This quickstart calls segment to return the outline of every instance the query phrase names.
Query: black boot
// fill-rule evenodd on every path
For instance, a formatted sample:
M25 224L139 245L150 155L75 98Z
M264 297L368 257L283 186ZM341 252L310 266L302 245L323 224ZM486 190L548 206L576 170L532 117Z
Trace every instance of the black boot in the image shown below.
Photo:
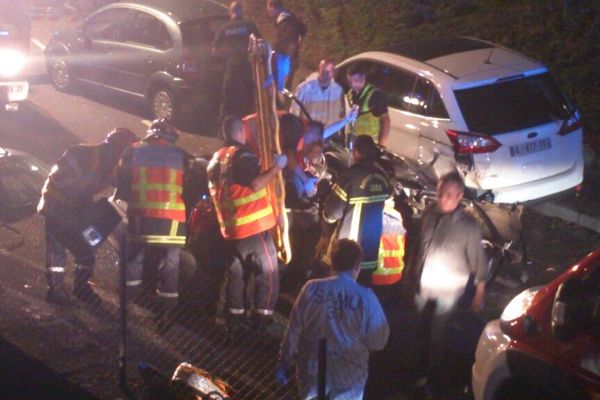
M87 267L77 266L75 272L75 279L73 292L76 297L80 300L88 304L95 306L101 306L101 299L93 290L89 282L93 271L92 267Z
M47 293L46 300L47 302L61 306L67 307L74 306L71 300L64 290L64 272L49 272L48 275L48 281L49 287Z

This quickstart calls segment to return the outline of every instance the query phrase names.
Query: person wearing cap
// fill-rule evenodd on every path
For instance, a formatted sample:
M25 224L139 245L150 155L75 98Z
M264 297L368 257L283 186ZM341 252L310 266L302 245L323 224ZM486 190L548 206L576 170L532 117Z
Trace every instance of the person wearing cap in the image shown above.
M325 265L331 265L331 248L336 239L348 238L357 241L361 246L364 252L364 257L360 264L361 272L357 281L364 286L370 287L372 283L372 274L376 270L379 258L380 242L383 230L383 213L386 200L392 197L393 189L389 176L379 163L380 153L372 138L366 135L354 137L352 152L354 164L339 177L325 201L322 216L325 222L334 226L333 234L329 237L323 237L323 242L328 244L322 260Z
M243 325L247 311L245 297L247 276L251 273L255 274L254 307L253 322L257 328L263 329L271 322L279 292L279 276L276 251L270 231L276 225L278 216L274 212L267 191L267 186L287 164L287 157L283 154L275 156L273 164L261 170L258 158L246 143L246 137L241 119L234 116L227 116L223 122L223 133L226 140L224 146L214 154L207 168L210 192L222 235L229 246L229 265L227 270L226 305L228 312L228 322L232 331L238 331Z
M158 119L153 122L143 140L126 150L120 162L117 175L117 190L116 197L126 201L128 221L126 278L127 296L132 299L139 295L142 282L144 251L151 247L158 248L160 255L158 287L156 293L160 301L160 308L157 318L168 317L170 312L177 306L178 299L179 261L180 252L186 241L186 216L184 200L184 180L190 156L175 143L178 137L178 130L165 119Z
M223 83L222 100L220 112L220 120L229 115L235 115L240 117L252 113L254 109L252 70L250 65L248 49L250 35L260 36L259 30L254 23L245 19L241 2L233 1L229 7L229 20L216 33L212 51L215 56L226 58L225 73Z
M89 282L92 276L95 260L93 248L88 246L73 247L74 239L82 234L79 223L94 205L94 197L115 183L115 169L123 151L137 139L134 133L124 128L118 128L109 132L104 142L97 144L77 144L67 149L52 169L43 187L38 210L45 218L46 253L45 262L48 283L47 302L67 306L73 304L64 289L64 282L67 247L73 254L76 262L74 286L73 292L78 299L93 305L99 305L101 301L99 296L94 292Z

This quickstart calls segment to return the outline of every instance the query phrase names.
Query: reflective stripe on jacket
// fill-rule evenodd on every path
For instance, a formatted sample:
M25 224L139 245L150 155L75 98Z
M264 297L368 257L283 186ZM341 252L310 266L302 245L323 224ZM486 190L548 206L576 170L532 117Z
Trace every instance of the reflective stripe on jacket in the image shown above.
M391 285L401 280L404 267L405 236L394 233L392 234L382 234L380 243L378 264L376 269L372 272L372 285Z
M362 269L376 270L377 265L380 239L383 228L383 214L385 201L392 196L392 187L386 172L376 163L361 163L354 165L342 174L332 189L332 193L328 196L324 204L323 217L329 223L338 223L329 240L328 248L323 258L324 263L330 265L332 246L335 240L345 238L357 241L364 250L364 258L360 265Z
M378 117L374 116L369 107L369 103L372 95L377 89L372 85L367 83L359 95L359 111L358 116L352 127L352 133L354 136L365 135L371 136L376 144L379 140L380 125L380 121ZM348 102L351 106L353 103L352 89L347 94Z
M152 143L144 142L137 144L129 150L129 167L131 172L130 193L128 200L128 234L129 241L168 246L184 246L186 237L185 220L185 205L182 197L186 155L182 149L171 143L161 141Z
M224 147L215 153L207 169L218 168L218 173L214 174L215 179L209 180L209 188L214 204L222 235L226 239L242 239L272 228L277 222L265 188L255 192L250 188L233 182L232 173L232 160L238 148L237 146Z

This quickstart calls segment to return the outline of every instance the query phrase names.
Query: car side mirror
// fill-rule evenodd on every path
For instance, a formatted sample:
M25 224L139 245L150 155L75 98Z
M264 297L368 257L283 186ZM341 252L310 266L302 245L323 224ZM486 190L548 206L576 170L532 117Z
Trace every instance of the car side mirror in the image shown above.
M578 278L572 278L563 282L559 287L556 293L552 309L551 320L551 327L553 335L559 340L566 342L571 341L577 333L583 329L588 316L586 316L585 298L582 298L585 290L582 280Z

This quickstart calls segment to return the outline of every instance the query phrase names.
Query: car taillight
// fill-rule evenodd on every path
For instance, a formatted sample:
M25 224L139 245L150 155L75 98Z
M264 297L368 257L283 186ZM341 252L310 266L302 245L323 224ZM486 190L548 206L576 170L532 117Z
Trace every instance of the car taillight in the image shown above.
M193 58L191 54L184 54L181 62L178 67L179 67L181 78L187 80L199 80L201 76L201 72L198 63L198 61Z
M469 132L463 132L452 130L447 130L446 132L453 146L454 150L457 154L474 154L491 153L498 149L502 145L497 140L490 136L486 135Z
M576 109L569 118L564 121L558 133L560 136L564 136L578 129L582 126L582 123L579 112Z

